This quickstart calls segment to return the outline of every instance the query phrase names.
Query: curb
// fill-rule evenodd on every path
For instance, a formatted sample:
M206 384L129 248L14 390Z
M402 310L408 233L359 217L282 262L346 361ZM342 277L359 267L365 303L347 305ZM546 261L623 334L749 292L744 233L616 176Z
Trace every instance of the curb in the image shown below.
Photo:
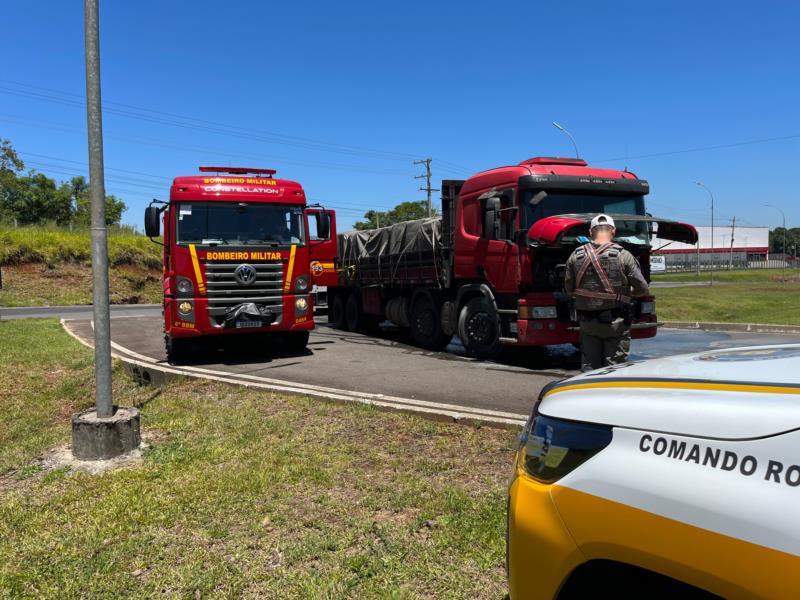
M358 403L370 405L383 410L406 412L434 420L463 424L482 425L515 430L523 426L529 415L517 414L478 408L446 404L380 394L347 390L280 380L244 374L238 374L191 366L172 365L134 352L112 341L112 356L122 362L126 371L139 383L159 386L171 380L183 377L191 377L247 387L308 396L341 403ZM60 319L62 328L82 345L93 348L92 344L73 331L65 319Z
M730 332L769 333L788 334L795 334L800 335L800 326L767 324L739 323L722 323L690 321L664 321L662 326L666 328L687 329L693 329L707 331Z

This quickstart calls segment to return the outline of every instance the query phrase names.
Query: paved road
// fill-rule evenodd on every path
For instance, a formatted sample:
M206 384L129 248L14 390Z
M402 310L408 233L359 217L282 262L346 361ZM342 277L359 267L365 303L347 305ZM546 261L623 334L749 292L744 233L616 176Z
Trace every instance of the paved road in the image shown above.
M88 306L56 306L0 308L0 320L53 317L69 319L92 319L92 306ZM128 317L159 316L161 312L161 305L151 304L133 305L111 305L111 317Z
M498 361L484 362L467 359L456 339L445 352L429 352L409 345L398 330L387 328L377 337L339 331L319 321L317 329L312 333L307 351L300 355L289 355L264 343L242 344L242 338L231 338L226 342L218 340L197 350L188 364L198 372L231 374L239 380L297 382L359 393L378 394L512 413L516 415L527 414L541 387L551 380L575 373L579 363L578 352L571 346L561 346L544 349L511 349ZM797 336L773 334L728 333L662 329L654 340L633 340L632 359L639 359L732 346L773 344L800 341ZM164 361L163 337L157 308L155 315L137 316L121 311L115 313L112 323L112 338L118 351L127 351L134 358L144 357L152 361ZM72 330L87 341L92 339L91 321L79 317L70 323Z

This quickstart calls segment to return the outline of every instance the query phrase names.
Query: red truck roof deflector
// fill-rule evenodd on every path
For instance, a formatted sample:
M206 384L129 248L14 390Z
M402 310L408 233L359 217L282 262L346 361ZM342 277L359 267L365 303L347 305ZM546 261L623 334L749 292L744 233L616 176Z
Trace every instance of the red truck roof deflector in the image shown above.
M528 239L542 245L558 245L564 237L576 237L580 235L588 235L588 225L595 214L566 214L543 218L535 222L528 231ZM626 221L641 221L658 224L657 234L659 238L694 245L699 237L694 226L679 222L650 216L638 215L622 215L610 214L615 220ZM568 236L569 231L573 234Z

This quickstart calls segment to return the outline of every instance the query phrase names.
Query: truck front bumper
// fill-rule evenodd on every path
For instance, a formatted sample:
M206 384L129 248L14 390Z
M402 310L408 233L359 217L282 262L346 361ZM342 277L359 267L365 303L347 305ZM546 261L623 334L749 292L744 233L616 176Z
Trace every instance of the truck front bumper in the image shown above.
M199 336L275 332L289 332L310 330L314 328L313 313L314 309L313 298L311 294L288 294L282 297L280 312L275 321L260 327L250 327L244 328L226 327L209 314L207 297L185 298L166 298L164 304L164 322L165 332L174 337L195 337ZM182 314L178 309L180 304L187 301L192 303L192 310L190 314ZM306 300L306 310L300 310L297 306L297 302L300 297Z

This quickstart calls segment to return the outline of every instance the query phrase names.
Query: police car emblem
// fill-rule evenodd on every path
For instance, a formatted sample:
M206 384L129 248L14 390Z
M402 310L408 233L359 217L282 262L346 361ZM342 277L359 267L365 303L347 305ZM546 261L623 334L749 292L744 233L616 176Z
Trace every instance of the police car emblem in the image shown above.
M234 270L234 278L239 284L245 286L252 285L256 279L256 271L254 267L248 264L241 264Z

